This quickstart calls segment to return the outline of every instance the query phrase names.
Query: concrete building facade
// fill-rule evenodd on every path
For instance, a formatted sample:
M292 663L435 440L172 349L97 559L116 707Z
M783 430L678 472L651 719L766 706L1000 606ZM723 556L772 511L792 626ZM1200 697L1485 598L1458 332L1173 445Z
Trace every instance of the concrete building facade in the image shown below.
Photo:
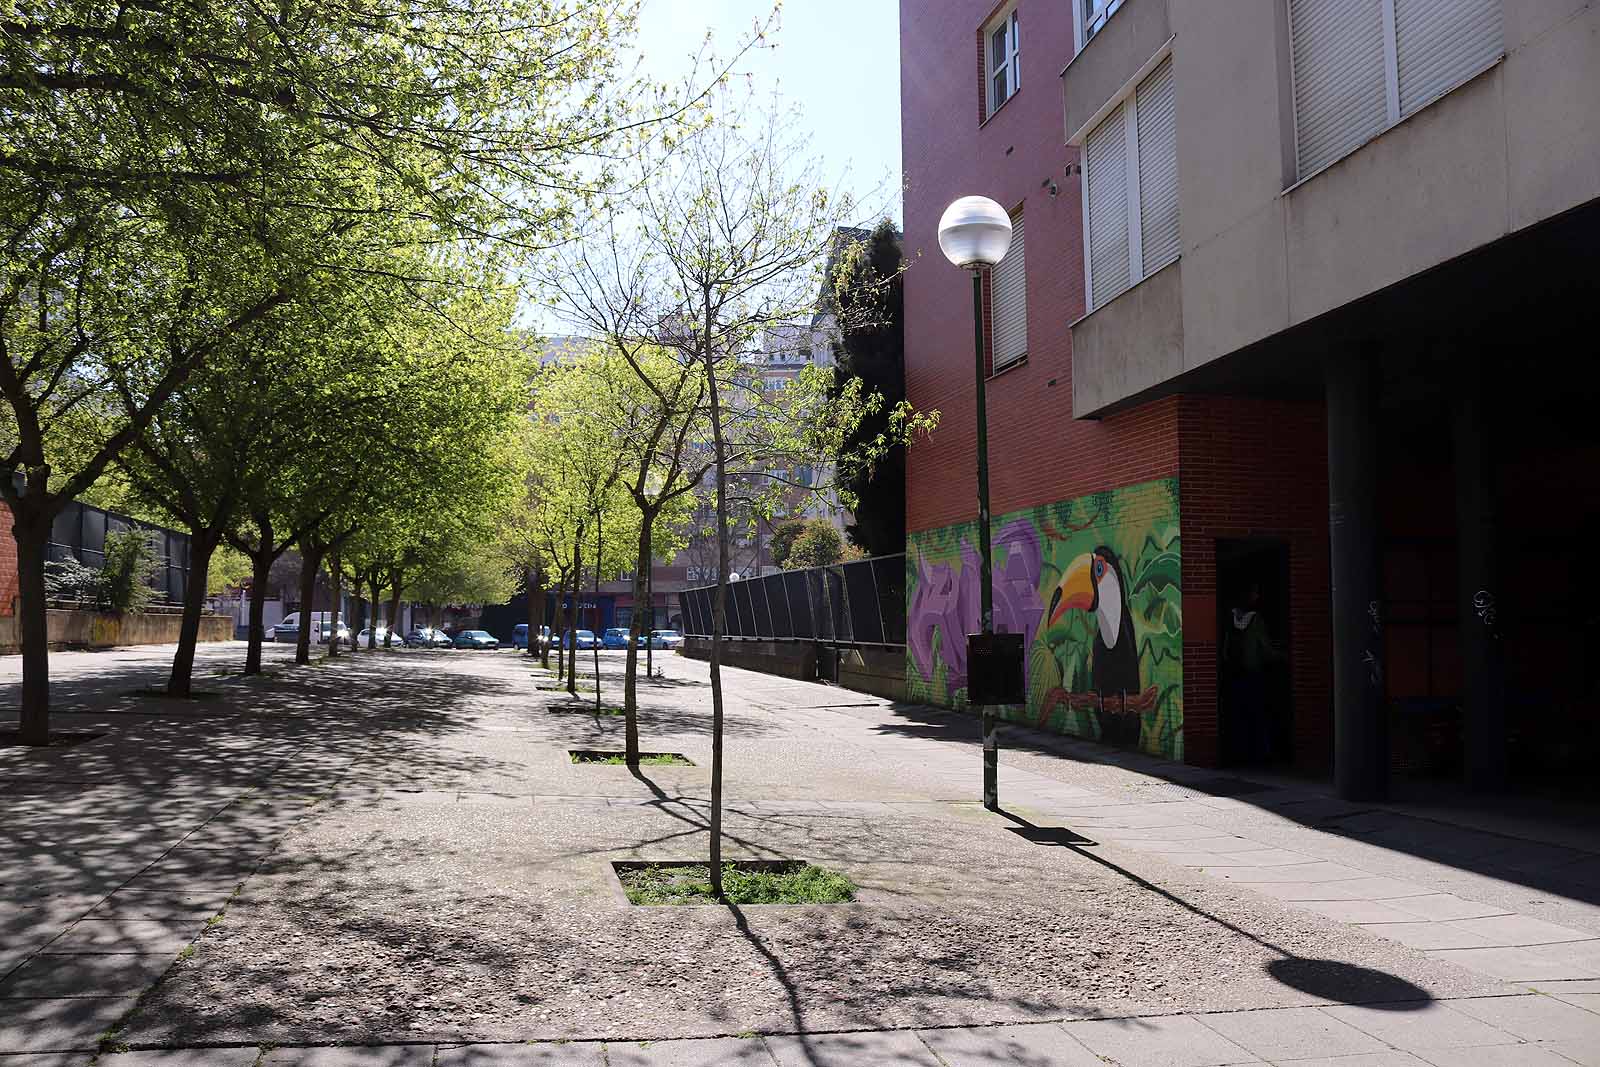
M986 279L984 300L997 627L1025 633L1028 700L1008 717L1207 765L1289 759L1305 771L1332 772L1347 796L1381 795L1392 773L1449 773L1490 788L1521 771L1575 765L1581 724L1600 709L1600 672L1581 665L1600 616L1581 597L1582 526L1600 516L1593 409L1600 386L1583 350L1593 348L1597 286L1591 253L1600 225L1600 8L1567 0L1240 0L1227 8L1182 0L942 0L901 5L908 397L944 415L935 438L912 449L908 477L909 690L936 703L965 703L964 633L977 629L971 282L937 253L937 218L958 195L986 194L1012 212L1019 261ZM1530 531L1526 506L1531 486L1561 486L1559 517ZM1265 634L1266 664L1238 651Z

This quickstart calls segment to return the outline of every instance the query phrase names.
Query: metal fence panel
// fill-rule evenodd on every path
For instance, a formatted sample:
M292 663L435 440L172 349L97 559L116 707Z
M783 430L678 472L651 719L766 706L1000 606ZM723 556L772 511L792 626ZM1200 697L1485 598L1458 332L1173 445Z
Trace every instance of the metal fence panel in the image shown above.
M905 556L895 555L782 573L728 583L726 632L727 636L773 640L817 641L850 644L904 646L907 629ZM715 585L686 590L679 594L686 634L708 637L712 631Z

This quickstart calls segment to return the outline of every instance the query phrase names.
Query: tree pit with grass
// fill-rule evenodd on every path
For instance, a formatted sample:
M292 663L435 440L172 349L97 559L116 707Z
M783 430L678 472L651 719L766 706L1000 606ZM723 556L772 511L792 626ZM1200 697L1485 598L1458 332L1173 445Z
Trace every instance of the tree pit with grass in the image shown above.
M570 759L574 764L620 766L627 765L626 753L615 750L569 750ZM640 752L638 761L640 765L657 766L695 766L692 760L680 753L652 752Z
M767 905L842 904L855 900L856 886L843 875L803 861L734 860L722 864L722 894L719 898L713 887L708 864L676 862L613 862L613 867L629 901L636 905Z

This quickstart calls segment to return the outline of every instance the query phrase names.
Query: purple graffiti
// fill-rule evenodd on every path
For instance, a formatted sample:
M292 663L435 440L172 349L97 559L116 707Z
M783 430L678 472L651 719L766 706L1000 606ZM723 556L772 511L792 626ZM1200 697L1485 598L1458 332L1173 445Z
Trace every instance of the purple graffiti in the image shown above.
M916 590L911 604L908 639L914 664L924 680L932 682L940 658L946 666L946 697L967 685L965 634L978 631L981 623L978 550L970 540L962 539L960 568L947 564L930 564L919 552ZM1024 649L1030 646L1045 609L1037 590L1043 560L1038 535L1030 522L1018 518L1004 526L994 542L994 620L996 631L1024 634ZM939 635L938 655L935 651L935 634Z

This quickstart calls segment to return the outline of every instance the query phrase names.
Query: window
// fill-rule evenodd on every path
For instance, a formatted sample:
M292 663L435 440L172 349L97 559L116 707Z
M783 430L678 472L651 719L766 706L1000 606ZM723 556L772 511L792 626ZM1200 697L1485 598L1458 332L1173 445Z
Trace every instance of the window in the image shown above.
M1076 0L1081 3L1082 19L1082 30L1079 40L1081 41L1080 48L1101 29L1109 18L1121 5L1122 0Z
M1170 56L1163 61L1086 136L1082 151L1085 198L1085 226L1088 307L1092 311L1178 258L1181 249L1176 158L1175 97Z
M1018 16L1013 6L990 24L985 32L987 59L987 115L991 115L1016 92L1020 84Z
M990 279L992 372L996 372L1025 358L1027 349L1025 262L1025 249L1023 216L1020 210L1011 219L1013 230L1012 241L1006 256L993 269Z
M1503 53L1502 0L1288 0L1298 178L1305 179L1495 63Z

